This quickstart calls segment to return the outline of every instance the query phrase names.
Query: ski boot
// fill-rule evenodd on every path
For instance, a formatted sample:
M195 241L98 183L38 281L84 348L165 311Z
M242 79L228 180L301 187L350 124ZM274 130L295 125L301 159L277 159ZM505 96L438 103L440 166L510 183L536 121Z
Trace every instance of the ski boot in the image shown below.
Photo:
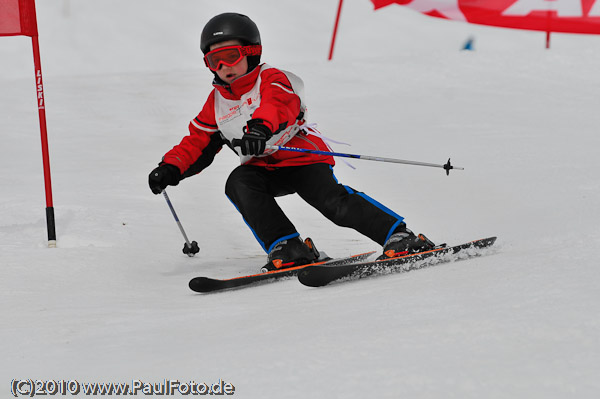
M378 257L377 260L387 259L427 251L436 248L436 245L421 233L417 237L411 230L407 229L405 224L399 225L399 227L386 242L383 248L383 254Z
M300 237L291 238L291 239L284 240L278 243L270 252L268 256L268 263L260 269L263 272L286 269L291 267L303 265L315 262L321 255L314 245L311 239L309 237L303 242Z

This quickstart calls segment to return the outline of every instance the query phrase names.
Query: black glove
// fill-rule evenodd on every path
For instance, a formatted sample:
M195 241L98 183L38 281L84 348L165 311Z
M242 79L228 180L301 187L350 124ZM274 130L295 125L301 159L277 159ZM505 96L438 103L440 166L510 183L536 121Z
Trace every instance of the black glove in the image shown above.
M150 173L148 178L149 186L151 190L154 194L160 194L164 188L165 188L169 185L174 186L178 185L181 178L181 174L179 168L173 165L165 163L162 163Z
M255 156L263 154L266 148L266 143L273 135L270 129L259 119L252 119L247 122L247 126L244 129L244 134L242 139L236 139L232 140L232 146L239 146L243 155L251 155Z

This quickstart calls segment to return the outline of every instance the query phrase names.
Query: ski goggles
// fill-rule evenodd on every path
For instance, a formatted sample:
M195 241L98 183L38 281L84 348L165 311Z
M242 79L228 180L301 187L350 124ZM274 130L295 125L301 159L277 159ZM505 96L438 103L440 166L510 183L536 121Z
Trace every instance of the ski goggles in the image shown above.
M218 71L221 67L221 65L225 65L231 67L237 64L242 60L244 56L252 56L261 55L262 49L262 45L254 45L246 46L236 45L234 46L229 46L218 48L207 53L204 57L205 65L212 71Z

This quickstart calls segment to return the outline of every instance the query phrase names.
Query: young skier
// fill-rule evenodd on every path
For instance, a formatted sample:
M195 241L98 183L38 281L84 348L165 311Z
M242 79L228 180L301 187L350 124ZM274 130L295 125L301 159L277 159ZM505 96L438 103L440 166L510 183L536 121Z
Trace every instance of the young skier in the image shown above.
M434 245L422 235L416 236L406 227L403 218L361 192L338 183L333 173L334 160L331 156L267 149L267 144L328 151L328 145L306 124L306 110L303 100L303 83L298 77L260 62L262 49L259 31L254 22L244 14L224 13L210 19L201 33L201 48L206 66L214 73L213 88L201 112L189 123L189 135L165 155L159 165L149 174L149 186L154 194L158 194L169 185L177 185L183 179L198 173L212 163L215 156L225 144L240 156L241 165L234 169L226 182L225 193L240 213L262 247L268 253L268 261L262 271L281 269L315 261L318 255L310 240L302 241L295 227L275 201L275 197L296 193L304 200L337 225L352 228L383 246L382 258L431 249Z

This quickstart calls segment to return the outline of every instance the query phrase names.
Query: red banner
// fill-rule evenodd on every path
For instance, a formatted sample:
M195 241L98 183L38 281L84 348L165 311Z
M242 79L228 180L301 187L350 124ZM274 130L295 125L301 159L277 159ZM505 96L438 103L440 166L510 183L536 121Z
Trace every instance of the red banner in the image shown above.
M0 0L0 36L11 36L15 35L38 36L34 0Z
M430 16L478 24L520 29L554 32L600 34L600 0L371 0L376 10L392 4L398 4L415 10Z

